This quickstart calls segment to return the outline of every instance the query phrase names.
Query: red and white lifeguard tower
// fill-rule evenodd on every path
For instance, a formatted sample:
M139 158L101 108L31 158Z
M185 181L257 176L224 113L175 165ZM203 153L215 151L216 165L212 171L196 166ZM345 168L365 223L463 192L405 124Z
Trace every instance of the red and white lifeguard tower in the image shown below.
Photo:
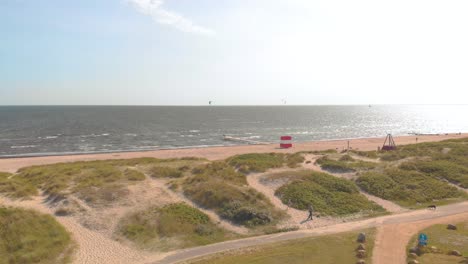
M292 143L292 136L281 136L280 139L280 148L284 149L291 148L292 148L293 144Z

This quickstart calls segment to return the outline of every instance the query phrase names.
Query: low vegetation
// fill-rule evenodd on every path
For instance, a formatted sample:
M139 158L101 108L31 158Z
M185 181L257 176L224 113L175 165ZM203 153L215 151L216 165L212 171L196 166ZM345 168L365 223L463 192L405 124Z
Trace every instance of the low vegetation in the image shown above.
M222 241L234 238L235 235L226 231L212 223L207 215L199 210L184 203L177 203L167 205L163 207L152 207L146 210L137 212L127 216L121 220L118 230L118 235L131 241L140 248L152 250L167 250L208 244Z
M359 232L350 232L339 234L300 239L284 242L268 244L268 245L237 250L205 257L189 262L192 264L236 264L238 263L247 264L293 263L296 264L316 263L325 264L348 263L357 263L356 252L356 247L359 245L355 242ZM374 247L375 229L359 231L366 233L367 239L366 245L367 257L363 259L369 264L372 257L371 253Z
M436 264L457 264L468 263L468 221L456 224L458 230L451 230L447 229L447 225L440 224L432 226L423 230L418 233L425 233L428 237L428 246L422 250L422 254L418 259L419 263ZM408 250L415 247L417 244L418 235L414 235L408 246ZM464 257L449 255L454 250L460 252ZM431 249L431 247L435 247L435 249Z
M264 172L269 169L283 167L285 164L289 167L293 168L298 166L298 164L304 162L304 157L300 153L292 154L270 153L254 153L248 154L238 155L227 159L228 164L234 167L243 173L258 172Z
M37 195L38 191L33 185L27 182L23 179L14 175L8 173L4 173L0 172L0 194L14 199L21 198L28 198L31 196Z
M187 179L183 183L183 193L190 199L199 205L205 208L211 209L218 213L221 217L238 224L250 227L272 224L283 217L283 213L277 210L265 196L247 185L246 176L236 170L224 162L214 162L196 168L192 171L195 175Z
M468 164L461 165L451 161L441 159L443 160L415 160L404 163L399 167L404 170L413 171L417 171L429 176L439 179L444 179L463 188L468 188Z
M326 173L312 172L307 173L301 172L297 178L277 189L275 194L281 199L283 203L300 210L305 210L311 204L315 210L324 215L340 216L358 213L373 214L386 212L383 208L376 204L368 200L364 196L360 194L358 188L354 182L345 179L337 178Z
M414 206L416 205L423 206L429 203L442 204L447 202L446 199L461 199L466 198L466 194L454 187L449 185L445 182L427 176L419 172L392 168L388 169L381 173L375 172L364 173L357 179L356 183L366 192L384 199L393 201L404 206Z
M19 170L19 173L12 178L26 184L24 186L33 186L44 191L48 195L55 197L64 197L70 194L75 194L87 202L92 205L113 202L123 198L128 194L127 186L136 182L143 181L146 177L143 172L147 173L153 177L178 177L182 176L183 171L190 169L190 166L204 162L204 160L193 158L171 159L164 160L151 158L137 158L139 159L97 161L85 162L63 163L48 165L27 167Z
M10 264L19 263L24 264L41 263L45 264L68 263L73 249L73 244L70 236L63 227L50 216L37 213L33 211L15 208L0 207L0 264Z
M353 158L349 155L343 155L337 160L333 159L328 156L324 156L318 159L317 159L316 163L320 165L322 169L332 172L338 173L342 173L353 172L363 170L368 170L376 168L378 164L374 162L363 161L361 160L357 160Z

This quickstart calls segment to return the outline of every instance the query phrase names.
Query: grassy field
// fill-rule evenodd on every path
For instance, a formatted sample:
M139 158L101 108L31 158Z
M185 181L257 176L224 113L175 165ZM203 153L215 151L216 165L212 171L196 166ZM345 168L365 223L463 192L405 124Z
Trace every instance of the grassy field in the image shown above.
M264 246L250 248L219 254L190 262L192 264L236 264L240 263L245 264L282 264L286 263L303 264L315 263L326 264L346 263L353 264L357 262L356 253L355 249L358 245L356 239L359 232L352 232L347 233L309 238L271 244ZM375 230L364 230L367 236L366 248L368 255L366 259L366 263L370 263L371 255L375 234Z
M446 225L435 225L418 232L427 234L428 238L428 247L435 246L439 252L425 253L417 259L420 263L429 264L457 264L468 263L468 222L464 222L456 224L458 230L448 230ZM415 235L411 240L408 246L408 250L417 244L418 235ZM464 257L450 256L447 254L452 250L458 250Z
M152 250L168 250L208 244L235 238L235 235L226 231L212 223L207 215L197 209L182 203L177 203L161 207L153 207L146 210L137 212L127 216L120 221L117 233L118 236L125 238L131 241L140 248Z
M273 224L284 217L284 213L275 208L265 196L247 185L246 176L224 162L216 162L206 165L200 166L192 170L193 176L188 178L182 183L184 194L190 199L202 207L214 210L222 217L235 223L249 227L261 226Z
M63 227L50 216L37 213L33 211L14 208L10 208L0 207L0 264L27 264L38 263L45 264L68 263L73 249L73 244L69 235Z
M319 212L323 215L339 216L360 213L371 215L380 214L386 212L383 208L367 199L367 198L360 194L358 188L355 183L349 180L338 178L325 173L305 171L297 172L284 172L283 175L288 175L290 181L278 189L275 194L281 199L283 203L300 210L306 210L311 203L315 211ZM273 178L278 177L278 175L273 175Z

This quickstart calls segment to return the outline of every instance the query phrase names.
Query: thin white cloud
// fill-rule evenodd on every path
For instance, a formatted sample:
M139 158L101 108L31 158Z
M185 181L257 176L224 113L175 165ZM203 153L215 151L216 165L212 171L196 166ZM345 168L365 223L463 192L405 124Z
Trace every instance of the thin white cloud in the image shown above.
M184 32L194 33L199 34L210 35L216 33L211 29L207 28L197 25L189 19L178 13L168 10L163 7L164 0L127 0L135 6L138 11L153 18L153 20L160 24L172 26Z

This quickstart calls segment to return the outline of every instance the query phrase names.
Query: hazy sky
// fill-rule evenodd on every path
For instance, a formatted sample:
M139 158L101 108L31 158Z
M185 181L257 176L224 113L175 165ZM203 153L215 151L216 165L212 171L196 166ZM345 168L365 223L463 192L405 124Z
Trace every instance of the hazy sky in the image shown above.
M206 105L210 99L218 105L281 104L284 98L288 104L367 104L390 103L468 103L468 1L398 0L391 1L329 0L97 0L0 0L0 104L101 104Z

